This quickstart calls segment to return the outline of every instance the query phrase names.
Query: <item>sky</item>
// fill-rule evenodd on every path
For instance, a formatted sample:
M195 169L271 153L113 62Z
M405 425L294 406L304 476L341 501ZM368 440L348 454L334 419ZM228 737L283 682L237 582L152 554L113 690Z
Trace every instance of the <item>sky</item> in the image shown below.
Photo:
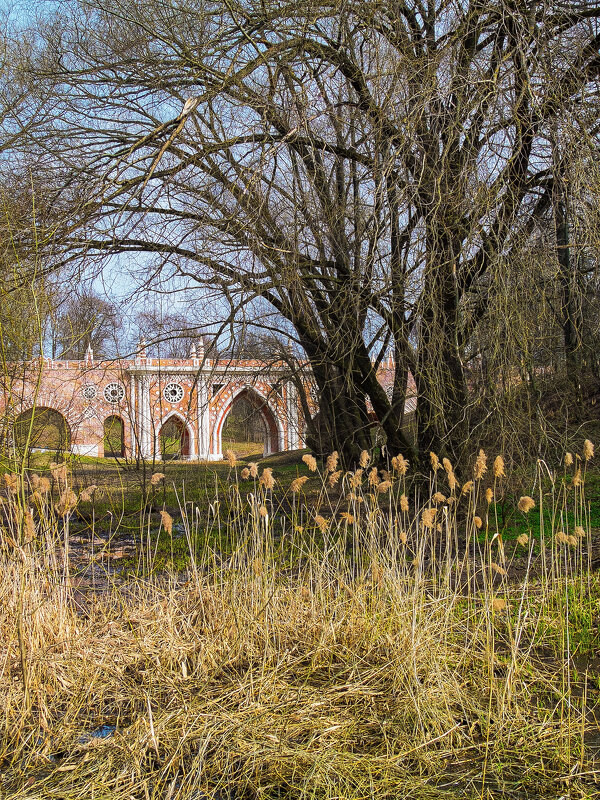
M63 292L76 284L79 291L90 290L102 298L110 301L118 307L124 331L122 347L134 349L139 341L139 331L138 318L140 313L150 311L160 316L188 316L193 326L206 322L210 331L210 323L217 321L225 309L220 310L214 300L206 319L201 319L201 309L207 308L207 302L200 290L184 290L172 281L158 292L150 291L140 286L139 275L151 271L151 257L143 255L119 254L106 261L100 271L92 266L86 273L85 267L80 275L73 272L58 276L57 283ZM65 6L65 0L0 0L0 30L9 31L11 27L34 28L41 16L59 11ZM221 346L227 346L227 337L222 335L220 339Z

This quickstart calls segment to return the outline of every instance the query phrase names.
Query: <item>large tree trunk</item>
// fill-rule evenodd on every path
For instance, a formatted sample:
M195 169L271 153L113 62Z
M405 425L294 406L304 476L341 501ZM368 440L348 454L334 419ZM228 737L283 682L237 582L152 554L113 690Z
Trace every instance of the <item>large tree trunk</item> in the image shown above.
M428 258L420 319L418 357L414 375L418 393L417 412L417 446L423 467L427 466L427 459L430 451L458 460L462 458L468 427L467 415L468 397L465 371L461 356L459 341L460 324L454 255L444 233L436 235L435 228L428 232Z
M313 342L305 341L303 343L311 362L311 368L318 392L319 416L318 433L314 440L309 440L308 444L323 455L337 450L344 466L349 469L355 467L363 450L371 451L370 422L367 411L365 392L357 388L357 382L335 363L335 357L316 349Z
M349 469L356 467L362 450L371 451L370 421L367 415L365 397L352 391L347 383L334 374L337 370L333 369L317 370L321 375L315 376L319 389L319 410L321 421L321 443L324 454L337 450L345 467ZM326 372L330 377L325 377Z
M404 410L408 377L408 370L400 364L396 363L395 369L400 371L402 376L401 389L395 392L390 400L377 377L377 372L362 341L361 340L354 353L354 359L360 374L357 378L357 382L363 387L371 402L376 419L385 435L388 452L393 456L399 453L414 459L416 455L416 449L404 432L403 427Z

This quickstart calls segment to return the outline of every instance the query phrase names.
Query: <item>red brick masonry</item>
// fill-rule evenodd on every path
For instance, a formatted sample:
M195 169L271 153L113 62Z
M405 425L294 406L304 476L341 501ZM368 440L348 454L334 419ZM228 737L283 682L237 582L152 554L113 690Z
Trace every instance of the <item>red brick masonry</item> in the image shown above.
M217 460L222 458L221 436L224 423L235 401L242 396L257 408L266 425L265 454L303 447L304 423L295 385L289 378L289 367L283 362L269 364L256 360L210 360L198 355L193 347L190 359L156 359L146 357L144 349L135 359L95 361L90 349L84 361L56 361L45 359L14 365L14 374L5 379L3 396L0 400L8 432L20 415L35 407L52 409L62 414L68 427L71 451L81 455L104 456L104 424L109 417L119 417L123 424L123 456L160 459L160 432L169 419L181 430L182 456L189 459ZM394 371L393 363L388 359L377 373L385 389L391 389ZM407 410L414 408L415 400L412 396L407 403Z

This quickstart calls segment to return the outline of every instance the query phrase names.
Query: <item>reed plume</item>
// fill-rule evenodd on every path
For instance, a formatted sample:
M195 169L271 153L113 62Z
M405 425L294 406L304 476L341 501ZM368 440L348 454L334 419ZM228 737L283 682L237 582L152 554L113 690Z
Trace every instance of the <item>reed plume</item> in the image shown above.
M306 454L302 456L302 460L306 465L311 472L315 472L317 469L317 462L315 458L310 454Z
M529 496L521 496L518 502L518 509L522 512L526 514L530 512L536 505L534 500Z

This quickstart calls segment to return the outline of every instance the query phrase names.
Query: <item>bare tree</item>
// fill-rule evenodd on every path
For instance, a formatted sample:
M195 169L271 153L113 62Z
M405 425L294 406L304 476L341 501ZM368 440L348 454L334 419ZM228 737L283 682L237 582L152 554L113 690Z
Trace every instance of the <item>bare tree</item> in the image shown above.
M561 4L500 0L319 3L232 2L180 3L90 0L62 5L60 27L49 23L44 30L45 45L29 64L37 80L56 87L54 122L31 132L24 146L68 177L54 202L80 201L59 234L69 260L91 254L138 253L155 255L154 272L189 284L219 290L235 310L268 305L277 319L294 328L296 342L308 356L318 391L323 427L349 463L370 443L369 401L392 449L425 456L431 448L460 458L469 439L477 396L473 381L478 331L507 321L489 315L512 312L514 280L506 280L511 259L526 250L537 224L557 194L551 137L559 124L582 133L597 113L599 62L598 6L582 0ZM402 428L408 371L414 375L418 392L416 453ZM389 397L377 381L377 364L391 346L396 360L395 384Z
M202 327L194 323L192 316L182 312L161 313L155 308L139 312L136 318L136 325L141 338L145 341L149 351L155 351L157 356L167 358L189 358L192 347L196 347L202 340L206 357L215 357L215 351L212 341L202 333Z
M88 346L92 348L95 358L115 355L117 349L121 326L120 315L116 305L90 291L74 292L66 297L56 313L53 329L53 355L68 359L84 359Z

